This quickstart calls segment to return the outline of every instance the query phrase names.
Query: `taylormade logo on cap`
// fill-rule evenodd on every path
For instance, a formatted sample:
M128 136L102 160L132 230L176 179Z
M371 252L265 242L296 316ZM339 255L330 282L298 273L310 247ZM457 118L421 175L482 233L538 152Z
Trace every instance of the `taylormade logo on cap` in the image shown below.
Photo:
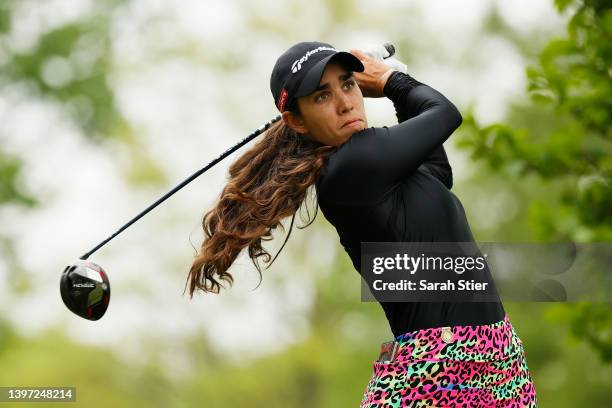
M336 49L332 47L321 46L311 50L307 51L304 56L303 56L299 59L295 60L293 64L292 65L292 73L296 73L301 69L302 65L302 63L306 62L308 60L309 56L320 51L324 50L337 51Z

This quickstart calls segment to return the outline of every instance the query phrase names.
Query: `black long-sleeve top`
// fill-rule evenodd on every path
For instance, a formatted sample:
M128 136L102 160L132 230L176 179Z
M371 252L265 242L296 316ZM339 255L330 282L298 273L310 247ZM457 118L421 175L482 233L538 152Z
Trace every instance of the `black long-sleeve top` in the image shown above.
M393 71L384 88L384 93L393 103L399 123L393 126L371 127L356 132L327 158L326 166L315 184L319 205L326 219L336 228L341 243L351 259L355 268L360 272L361 242L474 242L472 234L461 202L451 190L453 183L452 170L442 144L463 121L456 107L438 91L399 71ZM418 329L443 326L489 324L502 320L505 313L501 301L493 302L380 302L395 336Z

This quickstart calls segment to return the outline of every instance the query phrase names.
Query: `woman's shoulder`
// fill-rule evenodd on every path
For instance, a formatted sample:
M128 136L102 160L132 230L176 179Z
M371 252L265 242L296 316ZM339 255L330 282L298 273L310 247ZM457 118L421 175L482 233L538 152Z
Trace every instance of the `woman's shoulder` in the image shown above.
M377 194L378 190L376 170L376 162L381 159L377 155L375 149L375 141L382 133L386 131L385 127L369 127L356 132L335 151L327 157L325 165L316 183L317 195L322 199L337 202L368 202Z
M350 170L356 170L352 167L357 167L361 157L365 151L362 147L364 139L377 133L373 127L368 127L354 133L332 153L326 158L326 162L320 179L322 183L329 183L335 181L339 181L350 176Z

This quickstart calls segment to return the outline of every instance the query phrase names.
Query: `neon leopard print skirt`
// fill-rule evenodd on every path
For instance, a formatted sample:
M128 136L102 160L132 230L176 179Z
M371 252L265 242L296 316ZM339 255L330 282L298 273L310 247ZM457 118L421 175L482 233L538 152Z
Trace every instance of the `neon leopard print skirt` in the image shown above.
M374 372L366 388L360 408L433 407L445 408L504 407L537 407L536 393L526 361L523 345L506 314L503 320L492 324L471 326L453 326L423 329L405 333L382 345L379 359L374 362Z

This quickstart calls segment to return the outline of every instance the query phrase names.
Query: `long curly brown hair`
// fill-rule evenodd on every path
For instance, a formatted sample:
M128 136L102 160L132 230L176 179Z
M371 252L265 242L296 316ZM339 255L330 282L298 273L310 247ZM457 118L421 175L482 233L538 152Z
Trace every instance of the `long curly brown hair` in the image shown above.
M195 256L187 278L191 298L197 289L218 294L223 280L233 285L234 280L228 270L243 248L248 247L248 254L258 271L261 283L262 276L258 258L263 257L269 268L282 250L291 233L296 213L307 197L309 188L314 185L324 166L326 158L338 148L324 145L296 132L284 123L282 119L270 127L253 147L237 159L229 168L229 180L223 189L214 207L204 214L202 225L205 237L199 252ZM270 255L262 246L262 241L271 241L272 231L280 225L284 233L281 220L292 215L290 227L284 242L271 262ZM318 203L312 219L300 229L307 227L316 219Z

